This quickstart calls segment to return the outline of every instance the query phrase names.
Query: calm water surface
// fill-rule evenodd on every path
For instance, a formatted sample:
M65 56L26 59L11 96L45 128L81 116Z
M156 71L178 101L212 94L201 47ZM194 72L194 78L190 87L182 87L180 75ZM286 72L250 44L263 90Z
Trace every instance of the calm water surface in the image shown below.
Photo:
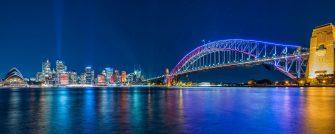
M292 133L303 133L320 134L324 133L335 134L335 88L241 88L237 87L225 88L182 88L184 89L144 88L93 88L79 89L71 88L33 89L0 89L0 133L32 133L36 134L41 133L153 133L165 133L169 134L178 133L255 133L255 134L264 133L274 134L279 133L283 134Z

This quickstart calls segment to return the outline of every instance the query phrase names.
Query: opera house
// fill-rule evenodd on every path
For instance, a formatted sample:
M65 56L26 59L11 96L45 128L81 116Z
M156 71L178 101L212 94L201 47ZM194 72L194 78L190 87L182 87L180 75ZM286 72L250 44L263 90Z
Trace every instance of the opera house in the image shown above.
M12 68L5 76L2 83L3 86L16 87L23 87L27 86L27 83L21 73L17 68Z

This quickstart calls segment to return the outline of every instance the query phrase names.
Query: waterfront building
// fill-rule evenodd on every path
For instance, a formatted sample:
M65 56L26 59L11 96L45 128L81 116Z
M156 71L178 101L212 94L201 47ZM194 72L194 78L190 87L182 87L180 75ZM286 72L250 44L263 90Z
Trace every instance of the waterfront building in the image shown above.
M101 74L105 76L106 76L106 70L105 69L101 71L103 72Z
M52 72L50 77L48 77L46 81L47 81L46 84L50 85L54 85L58 84L59 79L58 81L58 75L55 70L56 69L52 69Z
M51 62L50 64L49 60L44 61L46 62L42 62L42 69L40 73L39 71L36 75L36 78L38 82L49 83L49 80L53 79L50 77L52 77Z
M131 74L127 74L126 79L126 81L130 83L134 83L135 81L135 74L133 73L129 73Z
M44 81L43 73L41 72L37 72L36 75L36 81L40 82L43 81Z
M120 82L120 75L118 70L115 70L114 75L114 83L119 84Z
M141 68L139 67L137 68L135 68L134 73L134 78L133 79L135 80L132 80L136 83L139 83L143 81L143 77Z
M69 84L77 84L77 73L73 71L74 72L69 72Z
M83 73L80 75L79 82L81 84L86 84L86 77L85 73Z
M112 75L110 79L110 84L115 84L115 75Z
M58 83L57 75L55 71L51 69L51 62L50 64L49 60L44 61L46 62L42 62L42 68L41 72L37 72L36 75L36 82L43 83L49 85L55 85L53 84Z
M93 85L91 84L95 84L93 83L94 81L94 70L90 67L86 67L85 70L85 74L86 84Z
M127 81L127 76L126 71L122 71L121 76L121 83L126 83Z
M56 70L57 74L63 73L67 71L67 66L65 65L63 61L59 60L57 60L56 63Z
M68 83L69 77L65 78L65 76L64 72L65 73L67 72L67 68L63 61L59 60L57 60L56 63L56 78L54 79L58 79L57 80L55 84L63 85L65 84L60 82L62 81L65 82L64 80L66 79L67 81L67 85L69 82ZM68 73L66 76L69 76ZM62 77L64 78L61 78Z
M4 86L19 87L23 87L27 85L27 83L20 71L16 68L15 67L13 68L5 75L3 83Z
M42 62L42 74L47 76L50 75L50 77L52 72L51 67L51 62L50 64L49 60L44 61L46 62Z
M328 24L319 26L314 29L313 30L312 36L310 42L309 56L307 69L306 74L307 81L312 85L317 85L330 83L334 83L335 66L334 57L335 32L335 28L333 24Z
M113 69L108 67L104 69L104 74L106 77L106 84L112 84L110 83L111 79L110 81L112 74L113 76Z
M59 85L60 85L64 86L69 84L69 74L67 73L60 73L59 76Z
M97 85L102 86L106 85L106 76L103 74L98 74L97 77Z

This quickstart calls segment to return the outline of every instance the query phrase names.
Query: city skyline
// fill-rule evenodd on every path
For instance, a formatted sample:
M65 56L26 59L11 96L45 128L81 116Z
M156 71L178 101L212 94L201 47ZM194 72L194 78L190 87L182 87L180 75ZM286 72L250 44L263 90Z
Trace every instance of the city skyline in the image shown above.
M105 1L101 0L95 1L88 0L80 3L60 0L50 1L37 0L32 2L16 0L0 2L1 11L0 40L3 60L4 64L0 68L0 75L4 76L10 68L15 67L19 68L25 76L32 77L39 67L42 60L48 58L53 61L60 59L68 63L75 70L80 70L86 66L91 66L101 71L106 65L131 71L134 65L140 65L149 77L160 75L164 73L165 68L173 68L178 61L188 52L197 46L203 44L202 40L209 41L236 38L254 39L285 44L296 44L308 47L312 29L318 25L333 22L334 18L331 11L333 1L323 1L323 7L316 11L310 10L314 5L312 1L301 2L297 1L290 1L270 2L263 0L248 2L232 1L219 1L207 2L202 0L194 1L171 1L167 2L155 1L140 2L136 1ZM284 75L276 72L261 73L256 76L252 72L264 71L259 67L249 70L239 69L216 71L221 75L237 75L233 78L204 76L204 81L209 80L230 81L241 82L254 77L261 78L286 79ZM301 10L296 10L295 6L299 6ZM14 57L11 51L17 51ZM244 74L246 78L241 78ZM229 73L234 71L236 74Z
M35 134L62 133L85 133L184 134L248 134L252 133L263 134L281 133L286 134L335 134L335 0L282 0L278 1L260 0L48 0L0 0L0 134L31 133Z
M139 66L137 67L134 66L134 69L131 73L130 70L127 74L127 71L120 69L122 70L115 69L111 67L106 67L102 70L95 70L91 66L87 66L80 71L71 70L64 61L60 60L56 60L53 64L47 59L41 63L41 70L35 73L37 74L33 77L27 77L23 76L21 72L18 68L14 67L10 69L4 77L0 79L0 86L9 87L57 87L64 86L62 87L71 86L79 87L86 86L127 86L143 84L144 78L141 68Z

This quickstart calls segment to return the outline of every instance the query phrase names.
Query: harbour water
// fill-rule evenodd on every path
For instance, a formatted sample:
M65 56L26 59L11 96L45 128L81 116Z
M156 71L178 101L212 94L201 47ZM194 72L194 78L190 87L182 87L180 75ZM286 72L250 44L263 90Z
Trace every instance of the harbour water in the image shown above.
M297 133L323 134L327 133L331 134L335 134L335 88L278 88L274 87L252 88L245 87L187 88L160 88L138 87L128 88L52 88L20 89L0 89L0 133L6 134L9 133L62 133L165 133L169 134L178 133L189 133L193 134L200 133L225 133L229 134L234 133L253 133L257 134L264 133L278 134Z

